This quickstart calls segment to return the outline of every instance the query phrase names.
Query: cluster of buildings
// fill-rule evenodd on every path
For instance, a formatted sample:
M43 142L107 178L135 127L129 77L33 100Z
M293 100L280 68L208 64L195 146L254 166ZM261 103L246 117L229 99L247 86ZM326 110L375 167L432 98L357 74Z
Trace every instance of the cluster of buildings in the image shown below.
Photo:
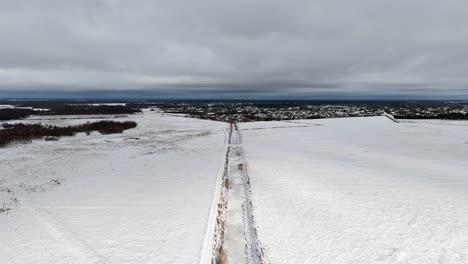
M409 119L420 118L435 119L433 118L454 119L468 119L468 104L458 103L429 103L425 102L417 103L403 103L399 102L387 103L370 102L366 103L351 103L329 104L318 103L314 104L294 103L285 103L280 102L276 103L222 103L190 104L182 104L178 106L171 105L170 112L203 119L208 119L228 122L233 121L243 122L256 121L284 120L305 119L330 118L353 117L379 116L385 113L391 114L397 118L405 118Z

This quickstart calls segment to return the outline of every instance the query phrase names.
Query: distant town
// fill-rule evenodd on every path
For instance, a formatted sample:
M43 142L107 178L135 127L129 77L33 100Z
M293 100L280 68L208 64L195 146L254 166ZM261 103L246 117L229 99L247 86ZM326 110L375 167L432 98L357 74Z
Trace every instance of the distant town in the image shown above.
M240 103L228 103L224 102L216 103L179 103L161 104L157 106L167 113L176 114L182 114L191 117L229 122L234 121L242 122L257 121L283 120L306 119L332 118L355 117L378 116L385 114L391 115L397 119L435 119L468 120L468 102L419 102L314 102L310 103L306 102L262 102Z
M91 101L0 101L0 120L9 120L27 117L33 115L122 115L140 113L142 109L148 109L165 113L197 118L228 122L242 122L280 120L310 119L379 116L384 114L392 116L397 119L435 119L468 120L468 101L421 101L389 102L367 101L360 102L356 101L248 101L244 102L232 101L200 101L194 100L190 101L174 100L158 101L154 100L130 101Z

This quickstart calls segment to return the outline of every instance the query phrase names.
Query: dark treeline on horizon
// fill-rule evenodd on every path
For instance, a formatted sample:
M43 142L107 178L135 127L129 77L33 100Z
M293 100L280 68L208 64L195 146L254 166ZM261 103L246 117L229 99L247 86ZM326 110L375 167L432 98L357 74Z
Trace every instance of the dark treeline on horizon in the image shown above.
M132 121L119 122L113 121L97 121L99 122L85 123L81 125L62 127L38 124L26 124L22 123L12 124L3 124L3 129L0 129L0 147L4 147L16 143L29 143L33 140L51 137L55 140L61 137L68 136L73 136L79 133L85 133L88 135L93 132L98 132L102 134L108 134L121 133L125 130L137 127L137 123Z
M123 105L92 105L92 103L100 103L98 102L91 102L61 101L0 101L0 105L12 105L16 108L0 108L0 120L11 120L23 118L33 115L109 115L132 114L141 112L140 107Z

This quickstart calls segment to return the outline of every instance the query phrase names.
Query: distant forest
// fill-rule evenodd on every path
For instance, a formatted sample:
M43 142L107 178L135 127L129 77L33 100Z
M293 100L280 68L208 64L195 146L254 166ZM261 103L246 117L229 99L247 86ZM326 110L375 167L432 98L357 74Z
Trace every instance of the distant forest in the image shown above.
M80 104L64 102L25 102L14 105L21 108L16 108L0 109L0 120L11 120L23 118L33 115L101 115L124 114L129 114L140 113L141 109L137 107L124 105L102 105ZM25 109L25 107L30 107L34 109ZM46 110L32 110L37 109L48 109Z
M100 121L98 122L87 123L75 126L60 127L40 124L25 124L21 123L13 124L3 124L3 129L0 129L0 147L4 147L16 143L30 143L32 140L45 138L48 140L58 140L58 138L66 136L73 136L79 133L85 133L88 135L92 132L98 132L102 134L108 134L121 133L125 130L137 127L137 123L132 121L119 122L113 121Z
M460 113L440 113L442 114L430 115L395 115L394 117L397 119L428 119L457 120L468 120L468 114Z

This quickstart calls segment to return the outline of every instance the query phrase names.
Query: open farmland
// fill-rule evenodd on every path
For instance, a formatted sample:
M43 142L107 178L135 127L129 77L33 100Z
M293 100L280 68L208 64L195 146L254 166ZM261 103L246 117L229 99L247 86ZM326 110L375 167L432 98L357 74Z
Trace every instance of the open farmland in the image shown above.
M266 246L266 254L269 263L439 263L468 263L468 122L427 121L394 123L384 117L373 117L285 122L258 122L241 124L246 156L254 197L259 236Z
M19 144L0 149L0 242L0 263L199 263L203 264L242 263L257 264L306 263L466 263L468 257L468 122L463 121L405 120L396 123L386 117L375 117L236 123L227 123L187 118L146 110L141 114L122 116L103 115L89 116L32 116L19 122L64 127L105 120L137 122L138 126L118 134L104 135L93 133L61 138L57 141L34 140L29 144Z
M48 263L198 263L201 253L219 167L223 160L225 123L180 118L147 111L144 115L134 115L116 120L137 122L138 126L123 133L103 136L97 133L62 138L57 142L35 141L31 144L22 144L0 149L0 206L12 209L0 215L0 263ZM32 117L21 122L67 126L100 119L78 119L67 117Z

